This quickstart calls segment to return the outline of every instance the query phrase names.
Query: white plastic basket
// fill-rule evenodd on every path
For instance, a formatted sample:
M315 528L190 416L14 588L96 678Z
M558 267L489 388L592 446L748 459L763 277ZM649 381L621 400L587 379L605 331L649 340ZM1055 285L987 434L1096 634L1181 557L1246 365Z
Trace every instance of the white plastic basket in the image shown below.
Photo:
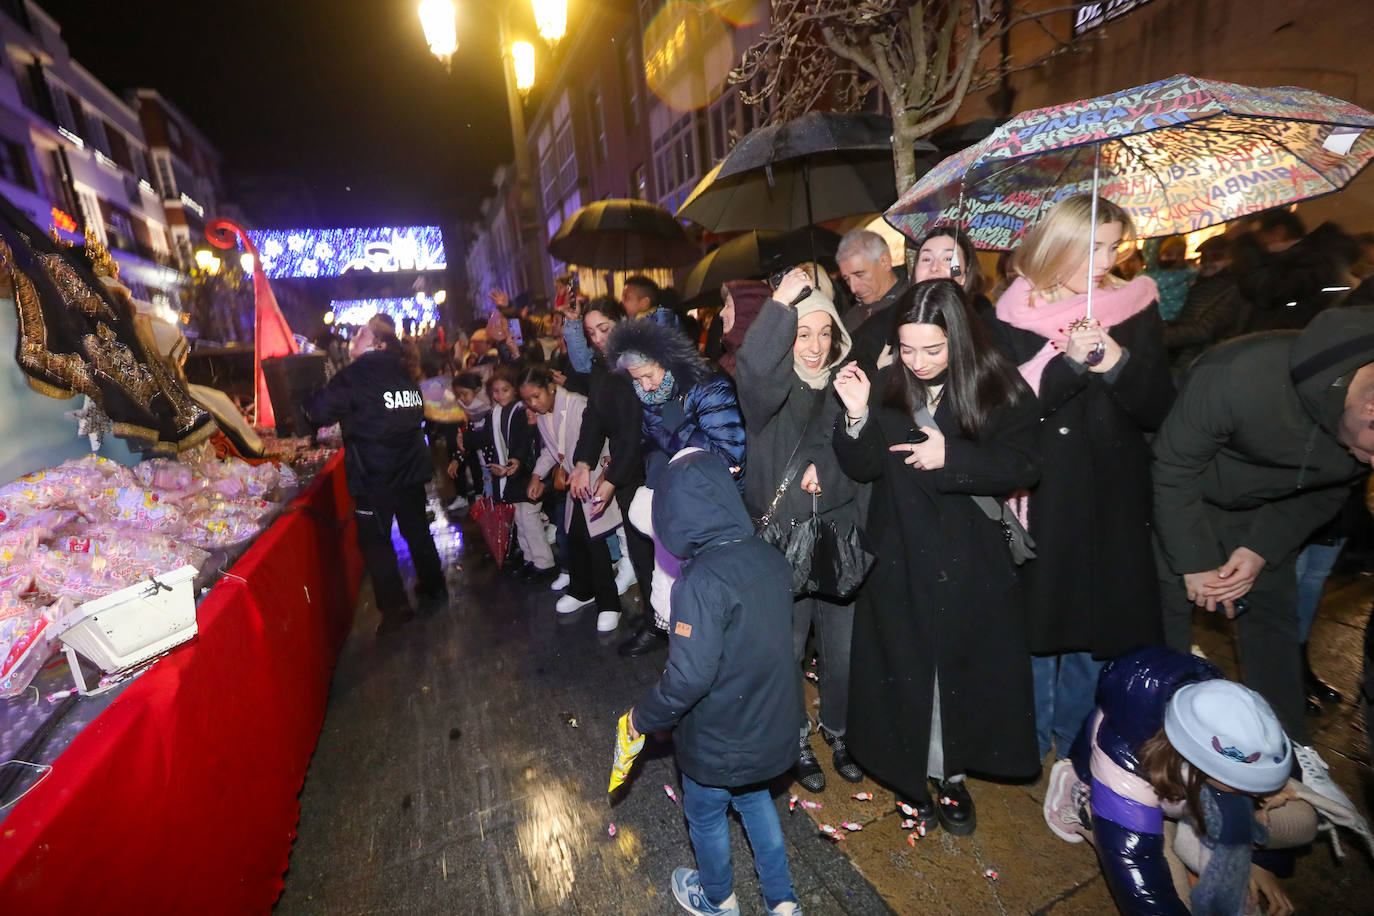
M193 582L197 574L196 567L187 565L84 604L56 623L56 635L64 644L77 686L85 693L85 686L72 651L79 653L109 674L137 666L192 638L197 632Z

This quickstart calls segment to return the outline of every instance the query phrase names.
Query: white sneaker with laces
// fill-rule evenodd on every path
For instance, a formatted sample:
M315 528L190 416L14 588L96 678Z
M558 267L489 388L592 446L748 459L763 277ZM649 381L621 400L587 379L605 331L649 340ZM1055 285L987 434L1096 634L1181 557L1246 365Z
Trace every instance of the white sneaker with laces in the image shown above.
M555 606L557 613L566 615L574 612L594 602L594 598L580 599L566 594L559 598Z
M621 612L617 611L603 611L598 614L597 623L597 628L598 632L605 633L613 632L618 626L621 616Z
M672 875L672 889L674 897L682 908L695 916L740 916L740 910L736 895L732 892L729 897L718 906L711 903L702 889L697 869L677 868Z
M770 916L802 916L803 912L799 903L794 901L785 901L770 910Z
M1071 761L1067 759L1061 759L1054 764L1051 770L1046 794L1043 805L1043 815L1049 829L1062 840L1072 843L1083 843L1088 826L1084 820L1085 813L1084 809L1090 793L1090 788L1079 780Z
M1294 744L1293 750L1299 766L1301 782L1315 792L1337 803L1353 810L1357 810L1349 798L1329 776L1329 767L1321 757L1314 747Z
M570 583L570 574L566 571L561 571L557 577L550 585L550 590L556 592L567 588Z
M616 585L618 594L623 595L631 586L637 582L637 577L628 557L622 557L617 567L616 578Z

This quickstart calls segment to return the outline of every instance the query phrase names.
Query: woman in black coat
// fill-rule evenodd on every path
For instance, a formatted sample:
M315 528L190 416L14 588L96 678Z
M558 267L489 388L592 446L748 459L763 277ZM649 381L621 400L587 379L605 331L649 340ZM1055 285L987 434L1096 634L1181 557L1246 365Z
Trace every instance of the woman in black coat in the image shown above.
M569 491L578 499L598 498L600 506L614 499L626 520L635 494L645 481L641 446L642 407L627 377L612 370L605 358L606 344L613 328L627 317L623 307L616 299L601 297L589 304L582 319L587 341L593 352L588 378L588 401L574 454L575 468L569 481ZM631 524L623 525L630 561L640 588L643 609L651 608L651 586L654 563L653 540ZM635 657L656 647L659 640L642 637L646 620L639 620L635 635L619 646L620 654ZM609 463L602 467L600 455L609 444Z
M745 422L750 459L745 479L745 502L754 519L769 517L769 524L784 527L809 519L815 509L842 534L861 521L858 501L862 487L842 472L830 441L841 404L829 387L852 345L832 301L819 289L800 296L816 282L805 269L794 269L784 276L774 296L763 303L734 354L739 403ZM802 663L808 635L814 625L820 657L820 732L831 749L836 772L852 783L864 777L845 744L849 703L850 657L854 603L806 594L793 603L793 639L797 665ZM823 791L826 779L810 743L810 718L803 713L796 771L798 781L811 792Z
M1033 485L1039 474L1036 403L1013 367L989 342L954 280L932 280L912 286L893 307L894 328L890 341L898 359L872 384L855 362L842 369L834 384L846 412L836 423L832 441L842 469L858 481L874 481L866 531L877 560L858 597L853 636L848 744L862 767L895 790L905 812L933 830L937 822L955 835L971 833L975 826L973 802L963 779L968 770L1000 777L1027 777L1037 771L1029 657L1019 579L1001 523L989 517L972 496L997 497Z
M999 300L988 324L1037 395L1042 419L1037 435L1045 473L1023 506L1038 557L1025 568L1036 697L1037 728L1042 760L1053 744L1063 758L1093 706L1098 674L1105 661L1135 648L1163 642L1162 623L1151 528L1152 498L1148 434L1160 426L1172 402L1173 390L1153 281L1142 275L1127 283L1108 273L1133 232L1129 215L1103 198L1097 204L1096 250L1089 259L1092 198L1083 194L1061 202L1028 235L1014 258L1018 277ZM1093 319L1085 320L1091 260Z

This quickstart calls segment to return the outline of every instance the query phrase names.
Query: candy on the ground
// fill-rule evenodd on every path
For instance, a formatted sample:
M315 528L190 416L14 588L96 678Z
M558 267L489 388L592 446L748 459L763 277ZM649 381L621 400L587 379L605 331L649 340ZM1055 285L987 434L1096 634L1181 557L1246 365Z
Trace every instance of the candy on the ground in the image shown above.
M939 803L944 806L952 806L957 807L960 803L948 796L943 796L939 799Z
M868 792L860 792L852 795L852 798L862 801L869 801L873 799L872 793Z
M984 877L995 880L998 878L998 872L993 869L989 868L984 871Z
M904 803L900 803L899 806L900 810L905 814L910 815L915 815L915 809L908 804Z
M917 824L917 820L914 818L907 818L902 821L900 825L902 829L908 830L914 828Z
M819 829L825 835L836 840L840 840L844 838L844 834L833 826L822 824Z
M679 801L673 789L670 785L665 784L663 788L666 794L675 804Z
M818 809L822 807L821 803L803 799L801 803L805 809Z
M614 837L617 831L616 826L611 822L608 827L608 836Z
M819 678L817 674L808 670L805 675L808 679L814 682L819 682Z
M917 833L910 833L908 836L908 842L910 846L914 847L916 845Z
M577 718L573 717L568 719L568 725L573 728L578 728L579 726Z
M798 795L792 794L789 799L789 811L794 811L798 802Z
M627 712L617 722L616 751L608 792L612 792L626 780L636 757L644 747L645 737L642 733L632 741L629 735L629 713Z
M847 830L854 832L862 830L863 826L856 822L842 822L841 826Z

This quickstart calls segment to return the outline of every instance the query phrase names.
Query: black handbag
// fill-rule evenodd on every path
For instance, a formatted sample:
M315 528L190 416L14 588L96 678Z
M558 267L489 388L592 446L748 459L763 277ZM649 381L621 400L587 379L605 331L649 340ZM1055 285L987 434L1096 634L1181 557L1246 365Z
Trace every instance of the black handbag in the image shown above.
M823 409L825 393L820 391L816 397L806 424L788 462L783 477L765 514L756 521L756 534L783 554L792 569L793 592L796 597L813 593L842 601L852 596L868 573L875 558L865 549L859 526L851 524L846 531L838 531L834 522L823 520L817 509L817 499L813 496L813 512L807 519L791 519L785 524L774 524L773 516L782 498L801 469L802 459L800 448Z

